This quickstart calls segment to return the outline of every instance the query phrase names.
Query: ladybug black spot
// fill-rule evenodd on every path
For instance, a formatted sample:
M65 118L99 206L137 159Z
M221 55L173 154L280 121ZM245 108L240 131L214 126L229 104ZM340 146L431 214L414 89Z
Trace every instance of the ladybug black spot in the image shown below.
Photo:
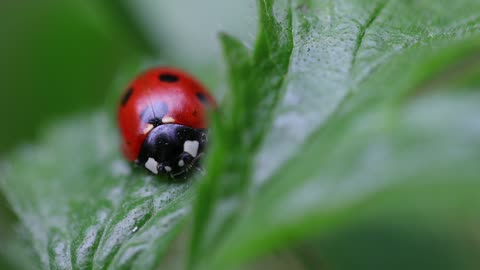
M121 100L121 105L124 106L126 105L129 99L133 93L133 88L129 88L122 97Z
M209 104L207 97L205 95L201 93L196 93L196 97L198 98L201 103L203 103L203 104L208 106Z
M179 79L176 75L165 73L159 75L159 80L163 82L168 82L170 83L177 82Z

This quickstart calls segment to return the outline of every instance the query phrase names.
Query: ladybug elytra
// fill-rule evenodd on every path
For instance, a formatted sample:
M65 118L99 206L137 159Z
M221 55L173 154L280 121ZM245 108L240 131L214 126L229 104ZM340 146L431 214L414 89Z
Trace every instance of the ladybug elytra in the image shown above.
M118 123L122 139L122 151L126 159L144 167L154 174L165 174L175 177L184 174L197 165L205 150L207 139L207 110L216 107L216 102L204 86L185 72L174 68L164 67L150 69L138 76L130 85L124 93L119 104L118 117Z

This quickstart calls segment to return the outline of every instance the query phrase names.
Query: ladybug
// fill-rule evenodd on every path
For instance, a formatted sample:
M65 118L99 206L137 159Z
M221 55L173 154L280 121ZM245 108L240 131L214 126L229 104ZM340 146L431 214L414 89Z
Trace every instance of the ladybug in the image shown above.
M164 67L150 69L138 76L130 85L123 94L120 101L118 112L118 124L122 139L121 149L126 159L145 168L154 174L166 174L173 178L184 175L194 168L201 170L197 165L204 153L207 141L207 110L216 108L216 103L213 97L204 86L190 75L176 68Z

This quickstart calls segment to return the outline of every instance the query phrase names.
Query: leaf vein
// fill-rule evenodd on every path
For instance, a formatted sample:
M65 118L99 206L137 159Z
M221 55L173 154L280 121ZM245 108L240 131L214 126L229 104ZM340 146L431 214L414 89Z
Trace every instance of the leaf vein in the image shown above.
M379 16L384 9L387 4L388 4L389 0L384 0L377 5L373 11L365 25L360 27L360 30L357 36L357 38L355 46L352 53L352 58L349 72L350 76L351 76L353 68L357 60L357 56L360 49L363 43L366 32L370 27L373 23Z

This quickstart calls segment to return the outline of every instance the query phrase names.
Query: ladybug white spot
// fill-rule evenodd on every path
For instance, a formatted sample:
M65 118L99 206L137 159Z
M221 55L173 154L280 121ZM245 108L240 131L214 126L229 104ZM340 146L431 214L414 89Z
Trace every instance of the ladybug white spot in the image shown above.
M169 166L165 166L164 168L166 172L169 172L173 169Z
M184 152L189 153L192 157L196 157L198 153L199 143L198 141L190 141L188 140L184 142Z
M152 173L157 174L158 174L158 162L154 159L150 157L145 164L145 168L146 168L152 172Z
M162 118L162 123L175 123L175 119L169 116L166 116Z
M179 159L178 165L179 167L183 167L185 164L183 159L181 159L180 161Z
M150 132L154 127L155 126L151 124L147 124L143 130L143 134L146 134Z

